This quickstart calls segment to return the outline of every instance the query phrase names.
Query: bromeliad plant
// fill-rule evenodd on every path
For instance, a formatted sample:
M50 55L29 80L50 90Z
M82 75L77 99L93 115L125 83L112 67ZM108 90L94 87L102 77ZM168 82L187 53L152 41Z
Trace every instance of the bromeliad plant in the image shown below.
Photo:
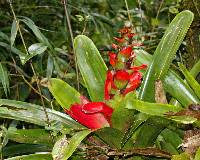
M125 27L119 31L119 37L114 38L117 44L112 44L112 50L108 54L110 63L112 67L108 70L99 52L91 40L87 37L83 35L77 36L74 41L75 52L79 69L83 79L84 85L89 93L89 98L87 98L65 82L59 79L53 78L49 79L48 88L56 100L66 112L65 114L49 109L45 110L40 106L17 101L5 100L0 100L0 117L20 120L33 123L41 126L45 126L46 130L42 129L36 130L14 130L12 126L3 134L7 134L8 139L14 140L20 143L28 143L45 144L46 150L43 145L42 151L47 151L52 150L52 152L44 155L30 155L39 159L54 159L65 160L70 157L78 159L137 159L144 160L148 155L148 159L174 159L172 160L184 159L188 160L193 156L195 151L198 150L195 158L200 159L198 147L199 147L199 141L192 146L188 141L191 138L199 137L199 133L197 128L193 133L183 137L184 128L187 124L191 124L199 129L199 108L197 104L200 102L199 97L199 86L194 77L198 74L200 66L199 61L194 67L191 74L184 66L180 64L180 69L185 77L186 81L180 78L170 67L172 60L184 38L185 35L193 19L193 14L189 11L183 11L176 16L169 26L159 44L153 56L142 50L137 47L141 45L135 41L135 35L130 27ZM168 104L154 103L159 101L160 96L156 97L158 87L154 85L158 80L163 84L164 88L160 87L159 89L168 93L172 98ZM60 136L55 144L51 142L47 129L52 131L52 135ZM16 139L20 135L33 135L30 133L35 133L32 139ZM45 113L48 115L48 126L46 126L46 117ZM40 132L45 140L40 139ZM85 143L80 143L84 140Z

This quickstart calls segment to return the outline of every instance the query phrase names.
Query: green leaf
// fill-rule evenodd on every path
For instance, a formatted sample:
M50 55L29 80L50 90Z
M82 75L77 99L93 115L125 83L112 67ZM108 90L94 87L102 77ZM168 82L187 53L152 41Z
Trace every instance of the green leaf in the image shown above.
M72 104L76 103L80 103L80 93L77 91L72 87L65 82L59 79L53 78L52 77L49 81L48 87L50 91L54 97L58 102L61 106L61 107L65 109L69 109Z
M179 66L181 70L184 75L187 82L191 87L199 98L200 98L200 85L190 73L183 64L179 63Z
M16 54L20 57L21 55L23 57L27 55L14 47L11 46L6 43L2 42L0 42L0 46L3 47L9 51L12 50L10 51Z
M77 58L77 62L82 76L87 88L89 94L92 101L102 101L104 98L104 82L106 78L106 74L107 68L100 54L92 41L87 37L83 35L80 35L75 38L74 43L75 53Z
M168 71L168 76L165 77L164 82L164 87L166 91L167 92L180 102L183 106L187 107L189 105L193 103L196 104L200 102L198 98L192 89L186 84L185 84L184 80L179 77L175 72L171 71L169 73Z
M200 148L198 148L198 149L195 156L194 160L199 160L200 158Z
M172 144L173 147L177 150L179 147L181 143L182 145L182 140L178 134L174 132L169 129L165 128L167 129L164 129L161 133L161 135L164 139L166 143L168 143Z
M190 160L190 158L189 154L185 153L181 153L180 155L173 155L171 160Z
M152 103L141 101L136 99L132 99L128 98L126 100L126 108L130 109L134 109L143 113L145 113L151 115L163 116L166 113L171 111L173 112L177 112L181 110L183 108L181 107L165 104Z
M0 64L0 82L2 83L4 90L4 91L6 95L7 97L9 92L10 92L9 85L9 80L7 68L1 63Z
M182 105L186 107L187 106L190 104L195 103L195 104L200 103L198 98L191 88L187 85L185 84L184 80L181 79L175 72L170 69L169 70L169 71L165 77L163 82L165 91L169 93L172 96L178 100ZM148 64L150 64L152 60L152 56L146 52L142 50L135 50L136 56L136 64L139 65L143 63Z
M106 128L102 128L96 131L95 133L97 136L99 138L108 145L113 148L120 149L130 149L133 147L133 143L130 139L130 141L127 140L125 145L125 142L122 146L122 141L121 141L124 135L124 133L123 133L119 130L115 128L105 127Z
M38 153L36 154L26 155L14 157L5 159L6 160L53 160L53 159L50 153Z
M39 42L44 44L50 48L52 51L53 49L52 45L51 45L46 37L41 33L39 29L32 20L27 17L23 16L19 16L20 18L19 20L25 23L32 31L35 35L39 41Z
M187 124L191 124L197 121L197 118L192 117L185 115L187 116L171 116L170 119L172 119L172 120L177 122L178 123Z
M17 34L19 28L17 27L19 27L17 23L19 23L15 20L13 20L11 31L10 43L12 47L14 43L16 38Z
M22 64L24 64L29 60L35 56L40 54L46 51L47 47L47 46L41 43L34 43L36 44L32 44L28 49L28 51L30 54L23 57L24 56L20 56L20 57Z
M194 77L195 77L199 74L200 70L200 60L198 60L198 62L194 65L190 71L191 75Z
M135 111L131 111L126 108L125 109L124 97L120 95L116 95L111 101L110 99L108 103L114 110L114 112L112 114L112 127L115 128L119 129L120 131L125 132L125 130L127 130L134 120L134 115ZM131 93L129 94L131 98L136 98L134 97L136 96Z
M155 53L154 53L152 62L149 66L144 78L139 94L139 98L146 101L153 102L156 100L154 98L155 94L155 88L154 84L156 80L160 79L164 79L164 78L167 73L173 58L176 53L176 52L181 44L184 37L193 20L194 16L192 12L188 11L182 11L182 12L176 15L176 16L170 24L159 44L156 49Z
M150 147L154 145L155 141L160 133L161 133L161 131L169 125L170 121L164 118L160 117L150 117L141 127L138 134L137 135L135 142L135 147Z
M43 107L38 105L28 103L19 101L4 99L0 99L0 117L3 118L13 119L27 122L35 124L42 126L47 126L47 122L46 115L45 115ZM46 108L46 109L50 124L53 125L53 124L57 124L57 126L61 126L56 130L62 130L65 128L79 128L82 126L76 122L71 118L67 115L63 113L53 110Z
M64 137L58 140L55 144L52 151L52 155L54 159L65 160L67 160L73 153L77 148L83 139L89 135L92 131L90 130L85 130L78 132L71 137L69 141L68 138Z
M3 156L7 157L8 156L10 157L19 155L28 154L34 153L37 152L48 152L52 150L52 147L46 145L40 144L19 144L15 145L14 144L4 147L2 153L3 151Z
M52 146L52 140L50 134L47 130L43 129L17 129L13 127L10 127L8 130L8 138L13 141L20 143L38 144L46 144L50 146Z

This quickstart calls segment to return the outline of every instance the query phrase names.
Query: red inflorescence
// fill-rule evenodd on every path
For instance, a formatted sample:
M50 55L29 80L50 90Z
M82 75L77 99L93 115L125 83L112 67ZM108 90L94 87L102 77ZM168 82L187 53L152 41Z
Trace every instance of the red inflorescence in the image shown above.
M71 106L69 110L65 110L66 113L70 115L70 116L81 124L91 129L97 129L111 126L111 118L113 110L112 108L107 105L103 102L89 102L85 97L81 96L80 99L81 100L80 104L76 104L78 103L71 105Z
M109 54L110 64L112 65L113 69L113 70L107 72L107 77L105 82L104 91L104 96L105 100L110 100L113 96L113 91L117 91L118 90L123 95L125 95L130 92L133 91L139 87L141 83L142 78L142 74L138 71L144 69L148 66L145 64L140 65L142 66L131 66L134 58L135 58L135 55L133 50L135 46L140 46L143 44L139 43L132 43L132 38L137 35L133 33L132 34L132 29L129 27L125 27L119 30L119 32L121 36L120 38L116 37L114 37L118 44L112 44L112 48L116 50L112 52L111 51L107 54Z

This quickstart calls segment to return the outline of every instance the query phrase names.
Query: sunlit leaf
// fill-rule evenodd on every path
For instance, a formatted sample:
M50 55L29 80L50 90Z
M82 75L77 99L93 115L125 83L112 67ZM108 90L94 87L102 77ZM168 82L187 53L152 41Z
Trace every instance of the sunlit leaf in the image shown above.
M107 68L99 52L92 41L87 37L83 35L80 35L75 38L74 43L75 51L77 59L77 62L82 76L91 99L93 101L102 101L104 98L104 82L106 78L106 74Z
M159 44L153 56L153 59L151 63L148 67L148 69L145 75L144 79L142 83L142 86L139 93L139 98L146 101L153 102L156 100L154 99L155 93L154 84L157 79L163 80L168 71L169 68L173 58L182 42L183 39L193 20L194 16L192 12L188 11L183 11L176 15L176 16L170 24Z
M46 116L43 107L38 105L28 103L19 101L4 99L0 99L0 117L3 118L13 119L27 122L35 124L42 126L48 126ZM46 108L47 113L50 125L57 124L57 128L58 126L60 127L56 129L59 130L66 128L78 128L81 126L77 123L67 115L63 113L53 110Z
M190 156L186 153L182 153L179 155L173 155L171 160L190 160Z
M52 140L50 134L47 130L43 129L18 129L10 127L8 130L8 138L13 141L20 143L38 144L46 144L50 146L52 146Z
M165 77L163 83L165 91L167 92L179 101L182 105L186 107L190 104L194 103L195 104L200 103L198 98L191 88L187 85L185 84L184 80L179 77L175 72L170 69L169 70L169 71ZM135 52L137 57L136 62L139 65L143 63L148 64L152 61L152 56L146 52L142 50L136 50Z
M24 57L20 56L20 57L22 64L24 64L29 60L35 56L40 54L46 51L47 48L48 47L41 43L34 43L36 44L32 44L28 49L29 55L27 55Z
M53 160L53 159L50 153L35 153L37 154L26 155L14 157L5 159L6 160Z
M72 104L76 103L80 103L80 93L77 91L72 87L65 82L59 79L53 78L49 81L48 87L50 91L53 95L54 97L63 108L68 109L69 109Z
M64 137L60 139L56 142L52 151L52 155L54 159L65 160L67 160L73 153L77 148L83 139L89 135L92 131L90 130L84 130L79 132L78 132L75 134L69 139L65 137Z
M200 98L200 85L190 73L183 64L179 63L179 66L181 70L184 75L187 82L191 87L199 98Z
M139 111L143 113L145 113L151 115L163 116L166 113L171 111L172 112L177 112L181 110L183 108L175 106L166 104L152 103L141 101L140 100L127 98L126 101L126 108L130 109L134 109Z

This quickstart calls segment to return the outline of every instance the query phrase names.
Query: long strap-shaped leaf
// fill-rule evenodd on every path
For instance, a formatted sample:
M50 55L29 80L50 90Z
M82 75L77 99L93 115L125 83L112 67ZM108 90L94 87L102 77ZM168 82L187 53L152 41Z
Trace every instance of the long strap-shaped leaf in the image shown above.
M53 95L54 97L61 106L61 107L65 109L69 109L72 104L79 103L80 101L80 93L77 91L72 87L62 80L54 78L51 78L49 81L48 87L50 91Z
M75 53L77 58L77 62L82 76L86 86L89 94L92 101L102 101L104 96L104 82L106 78L106 74L107 68L100 54L92 41L87 37L83 35L80 35L76 37L74 41Z
M165 90L172 96L179 101L182 105L186 107L187 106L190 104L195 103L199 103L199 99L198 98L193 91L189 86L185 84L184 80L179 77L175 72L170 69L169 70L169 71L165 77L163 81ZM142 50L137 50L135 51L137 58L136 64L140 65L140 64L144 63L146 64L150 64L152 60L152 56L146 52Z
M194 16L192 12L188 11L183 11L176 16L170 24L157 48L153 56L153 60L148 69L145 75L139 95L139 99L151 102L155 101L154 99L155 91L154 86L155 80L159 79L163 79L168 71L170 65L173 58L181 43L182 42L185 35L193 20Z
M73 153L77 148L83 139L87 137L92 131L93 130L85 130L78 132L71 137L69 141L68 138L64 137L57 141L54 146L52 151L52 155L55 160L57 159L58 160L67 160Z

